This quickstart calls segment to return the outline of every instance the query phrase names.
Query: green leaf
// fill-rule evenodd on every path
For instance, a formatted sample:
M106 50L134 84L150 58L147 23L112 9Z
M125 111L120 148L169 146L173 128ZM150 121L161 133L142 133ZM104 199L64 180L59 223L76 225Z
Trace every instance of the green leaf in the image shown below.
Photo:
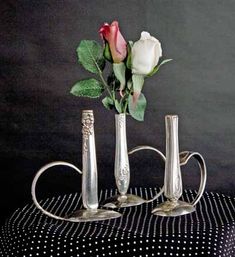
M144 116L147 103L144 94L141 93L138 99L137 103L134 103L132 95L129 95L128 102L129 112L131 116L135 119L139 121L143 121L144 120Z
M144 82L144 76L142 75L137 74L133 74L132 77L133 86L134 92L141 92Z
M104 89L102 84L100 82L93 78L89 79L87 79L79 81L73 86L70 92L72 94L76 96L93 98L97 98L100 97Z
M133 88L134 93L133 94L133 99L134 103L136 103L138 99L141 92L142 88L144 84L144 76L142 75L137 74L133 74L132 76Z
M116 77L120 82L120 90L122 91L124 89L126 81L125 76L126 67L124 63L122 62L118 63L113 63L113 70Z
M109 110L113 108L114 104L114 102L112 98L108 96L106 96L102 101L103 104L105 108L107 108Z
M122 109L121 104L117 101L119 100L115 100L115 107L118 113L122 113Z
M153 75L158 72L159 68L163 65L173 60L174 59L167 59L165 60L164 60L158 65L154 67L152 71L148 74L147 73L147 77L149 77Z
M128 54L126 64L127 68L131 70L132 65L131 61L132 63L131 56L131 49L133 45L133 42L131 41L129 41L127 45L127 50Z
M82 40L79 45L77 49L77 52L79 61L85 69L93 73L95 73L97 74L103 70L105 65L105 60L103 56L103 50L101 46L95 41L91 40Z
M109 46L109 45L106 41L105 43L105 47L104 48L103 55L105 58L106 59L110 62L114 62L113 61L111 53Z

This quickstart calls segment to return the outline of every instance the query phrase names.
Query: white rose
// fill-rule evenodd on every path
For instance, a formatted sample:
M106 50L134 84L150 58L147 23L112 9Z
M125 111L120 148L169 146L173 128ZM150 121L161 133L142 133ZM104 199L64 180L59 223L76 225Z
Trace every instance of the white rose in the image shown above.
M149 74L158 63L159 59L162 55L161 43L155 38L151 36L148 32L143 31L141 34L141 38L137 41L134 44L132 48L132 56L131 54L132 62L132 73L141 75L145 75Z

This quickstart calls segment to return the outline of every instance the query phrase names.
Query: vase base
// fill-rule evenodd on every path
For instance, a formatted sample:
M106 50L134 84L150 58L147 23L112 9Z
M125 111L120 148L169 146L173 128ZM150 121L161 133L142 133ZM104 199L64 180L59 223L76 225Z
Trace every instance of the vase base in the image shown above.
M146 202L144 199L136 195L128 194L126 195L116 195L105 200L101 205L104 207L113 209L118 208L130 207L133 206L140 205Z
M99 209L93 210L83 209L74 212L68 215L67 215L66 219L73 222L82 222L97 221L111 219L118 218L122 216L123 215L115 211Z
M186 202L177 200L178 201L171 201L167 200L167 201L161 204L160 204L152 210L152 214L160 216L164 216L173 217L187 214L191 213L195 211L195 207L192 205Z

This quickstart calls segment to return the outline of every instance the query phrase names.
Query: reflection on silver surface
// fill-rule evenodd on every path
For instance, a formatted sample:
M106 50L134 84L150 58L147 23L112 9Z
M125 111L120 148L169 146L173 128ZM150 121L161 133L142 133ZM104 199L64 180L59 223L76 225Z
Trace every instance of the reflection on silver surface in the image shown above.
M164 155L161 151L156 148L150 146L144 145L142 146L138 146L134 148L129 151L129 155L130 155L136 152L143 150L150 150L156 152L161 158L165 163L165 159L166 159ZM153 201L157 199L164 191L164 187L163 186L160 190L160 192L155 195L152 199L146 200L145 199L145 203L148 203Z
M112 209L116 208L120 208L132 206L139 205L145 202L145 200L138 196L129 194L126 194L128 190L130 181L130 171L128 153L127 147L126 128L126 114L116 114L115 117L116 139L115 154L114 175L116 184L119 194L111 197L105 200L102 204L103 207L112 208Z
M129 187L130 179L130 171L128 153L127 149L126 128L126 115L124 114L116 114L115 116L116 132L116 139L115 160L115 165L114 170L116 185L120 194L124 195L126 194Z
M68 221L79 222L98 221L116 218L118 218L122 215L121 214L115 211L110 210L98 209L81 209L83 210L78 210L72 213L65 218L70 220Z
M102 206L113 209L134 206L150 202L158 198L162 193L163 189L150 200L146 200L136 195L130 194L126 194L129 187L130 179L130 173L129 160L127 147L126 128L126 114L116 114L115 117L116 137L115 160L115 165L114 169L115 179L117 187L119 194L111 197L105 200L102 204ZM147 146L140 146L132 149L129 154L132 154L141 150L152 150L156 152L160 155L163 160L165 160L165 156L161 152L155 148Z
M195 211L195 207L194 207L201 197L205 188L206 180L206 167L205 162L203 158L199 153L186 151L179 154L178 131L178 115L168 115L165 117L166 133L166 162L165 166L164 187L164 194L167 199L167 201L159 205L152 210L152 214L163 216L177 216L190 213ZM182 184L181 171L180 166L187 164L187 163L192 156L197 160L201 173L201 180L199 190L197 195L193 202L191 203L184 202L179 200L182 194Z
M178 116L174 115L168 115L165 117L166 133L166 160L165 164L164 187L164 195L171 201L177 201L180 197L182 194L182 182L180 166L179 158L179 154L178 131Z
M98 182L97 173L96 150L95 146L94 125L94 116L92 110L84 110L82 114L82 128L83 142L82 147L83 173L75 166L69 163L60 161L50 163L42 167L36 174L32 183L31 191L33 200L37 208L41 210L45 214L53 218L61 220L76 222L96 221L101 220L116 218L120 217L122 215L120 213L108 210L97 209L98 207L98 188L97 184ZM35 192L36 188L36 184L40 176L47 170L52 167L61 165L66 166L74 169L82 175L82 197L84 209L76 211L70 214L65 217L61 217L44 210L37 200Z
M98 209L98 197L97 176L97 172L96 149L95 145L94 124L94 118L93 111L87 110L88 111L83 111L82 116L82 126L83 144L82 163L83 167L82 170L83 174L82 179L82 194L83 206L87 209Z

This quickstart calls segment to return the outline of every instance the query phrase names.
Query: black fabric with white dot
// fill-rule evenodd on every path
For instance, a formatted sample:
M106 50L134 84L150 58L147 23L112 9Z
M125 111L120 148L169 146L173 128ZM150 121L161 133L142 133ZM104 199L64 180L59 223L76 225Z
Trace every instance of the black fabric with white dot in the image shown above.
M0 240L0 256L28 257L41 256L55 257L59 256L72 257L134 256L139 257L162 256L188 256L218 256L224 257L226 256L235 257L235 198L216 193L205 193L196 207L196 212L184 216L174 217L163 217L151 215L151 209L164 200L162 195L156 202L117 210L123 214L122 218L97 222L79 223L72 223L63 221L55 220L44 215L32 204L28 205L21 209L17 209L1 229ZM40 204L46 209L58 215L64 215L82 207L81 194L71 194L52 198L41 201ZM152 197L160 189L152 188L132 188L130 192L141 196L147 199ZM196 191L185 190L182 199L186 201L192 201L196 195ZM101 201L117 192L113 190L102 190L100 193L100 201Z

